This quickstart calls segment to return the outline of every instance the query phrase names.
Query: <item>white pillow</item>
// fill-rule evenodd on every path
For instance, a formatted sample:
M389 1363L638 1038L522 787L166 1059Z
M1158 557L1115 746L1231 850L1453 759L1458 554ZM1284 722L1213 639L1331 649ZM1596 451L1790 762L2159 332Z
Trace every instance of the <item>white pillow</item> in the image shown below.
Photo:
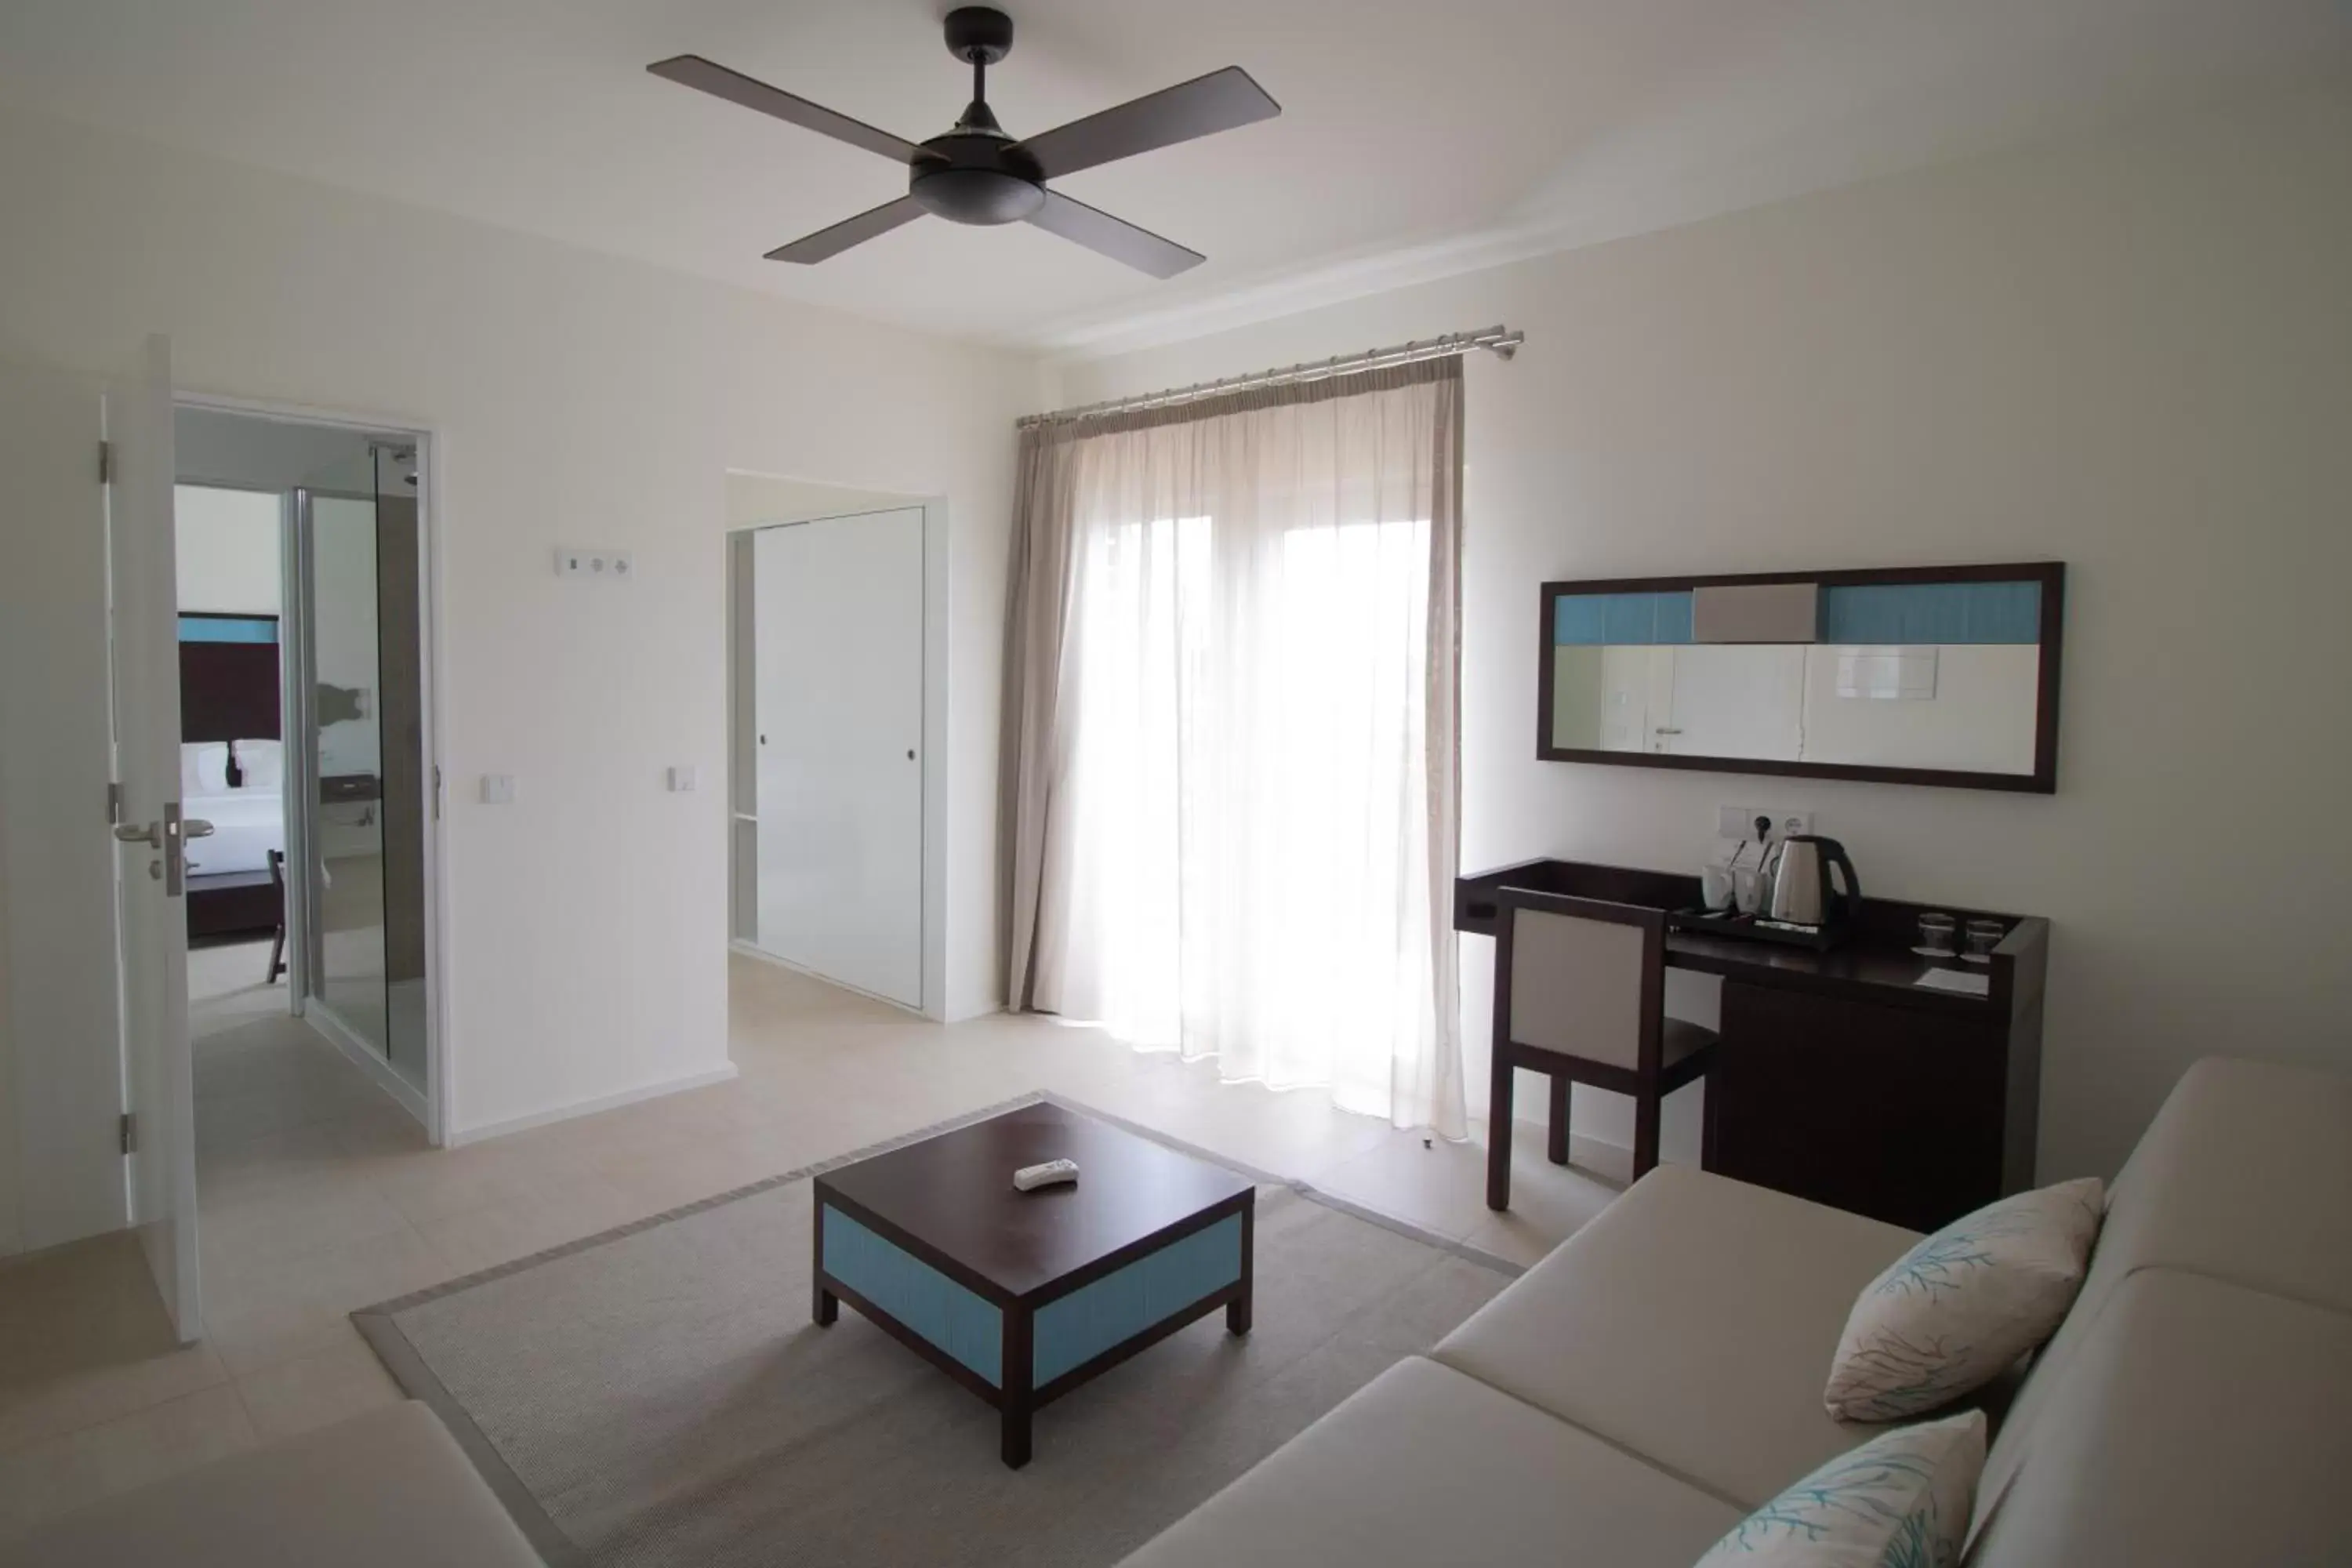
M1861 1292L1847 1321L1825 1391L1825 1408L1839 1420L1885 1422L1937 1408L1994 1379L2055 1331L2079 1291L2103 1215L2103 1185L2096 1178L2084 1178L2000 1199L1923 1240Z
M226 778L228 750L226 742L183 742L183 797L226 794L229 788Z
M242 789L275 793L280 786L282 776L282 743L276 740L240 740L235 742L236 754L243 774Z
M1971 1411L1944 1420L1891 1430L1821 1467L1742 1521L1699 1561L1699 1568L1883 1568L1891 1564L1947 1568L1958 1563L1971 1516L1973 1495L1986 1458L1986 1417Z

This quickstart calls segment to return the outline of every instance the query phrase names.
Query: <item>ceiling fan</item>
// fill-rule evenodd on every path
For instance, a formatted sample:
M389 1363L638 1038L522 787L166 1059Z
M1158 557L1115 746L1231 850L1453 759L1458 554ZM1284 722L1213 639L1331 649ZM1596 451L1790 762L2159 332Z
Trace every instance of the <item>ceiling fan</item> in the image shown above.
M1206 259L1201 254L1047 188L1049 179L1278 115L1281 108L1239 67L1229 67L1018 142L1004 132L985 101L985 68L1003 59L1013 46L1013 19L992 7L963 5L948 13L944 24L948 50L973 67L973 99L951 130L917 145L693 54L648 65L649 72L892 159L909 170L908 195L766 253L769 259L805 264L819 262L929 213L965 225L993 225L1024 220L1160 279L1171 277Z

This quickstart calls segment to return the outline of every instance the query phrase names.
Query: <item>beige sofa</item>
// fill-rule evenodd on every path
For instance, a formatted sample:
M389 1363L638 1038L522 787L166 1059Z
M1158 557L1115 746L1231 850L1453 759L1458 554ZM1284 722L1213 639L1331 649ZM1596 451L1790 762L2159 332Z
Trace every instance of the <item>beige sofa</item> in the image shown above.
M1231 1568L1319 1563L1518 1567L1539 1561L1636 1568L1685 1568L1748 1510L1880 1428L1833 1422L1821 1406L1827 1369L1855 1294L1916 1237L1895 1227L1685 1168L1662 1166L1440 1344L1387 1373L1129 1559L1124 1568ZM2185 1076L2116 1181L2089 1277L2066 1322L2034 1363L1999 1427L1979 1497L1971 1568L2352 1563L2352 1513L2338 1494L2352 1471L2352 1079L2214 1058Z

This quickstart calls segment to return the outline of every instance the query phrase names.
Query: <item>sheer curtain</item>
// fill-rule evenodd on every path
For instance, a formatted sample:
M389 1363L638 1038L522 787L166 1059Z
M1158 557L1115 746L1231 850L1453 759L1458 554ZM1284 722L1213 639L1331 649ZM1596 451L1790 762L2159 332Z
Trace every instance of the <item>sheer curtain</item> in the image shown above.
M1008 735L1012 910L1011 994L1015 1005L1094 1022L1132 1046L1216 1058L1222 1076L1284 1088L1328 1084L1339 1106L1461 1136L1465 1119L1450 898L1455 870L1460 384L1458 360L1445 359L1160 410L1025 430L1016 547Z

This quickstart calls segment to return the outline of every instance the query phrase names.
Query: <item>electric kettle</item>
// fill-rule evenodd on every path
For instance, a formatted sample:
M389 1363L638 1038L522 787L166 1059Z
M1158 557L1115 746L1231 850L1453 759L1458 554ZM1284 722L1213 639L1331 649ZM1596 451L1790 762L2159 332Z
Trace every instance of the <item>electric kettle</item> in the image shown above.
M1790 836L1779 847L1772 868L1766 913L1773 921L1816 927L1843 926L1856 912L1860 895L1858 879L1850 858L1838 840L1811 835ZM1832 867L1840 873L1833 884Z

